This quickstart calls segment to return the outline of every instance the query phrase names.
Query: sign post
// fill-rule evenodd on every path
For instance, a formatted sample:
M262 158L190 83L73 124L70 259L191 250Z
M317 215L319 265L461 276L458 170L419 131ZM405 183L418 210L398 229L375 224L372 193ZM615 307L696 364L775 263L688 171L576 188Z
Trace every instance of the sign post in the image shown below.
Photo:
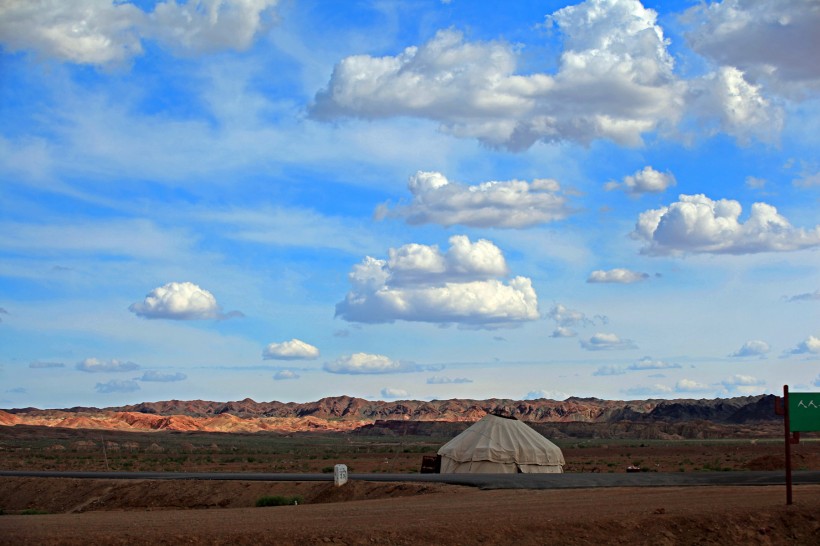
M783 385L784 393L782 399L778 396L775 401L775 414L784 416L785 462L787 497L787 505L792 505L792 481L791 444L799 444L800 432L820 431L820 393L789 393L788 385Z

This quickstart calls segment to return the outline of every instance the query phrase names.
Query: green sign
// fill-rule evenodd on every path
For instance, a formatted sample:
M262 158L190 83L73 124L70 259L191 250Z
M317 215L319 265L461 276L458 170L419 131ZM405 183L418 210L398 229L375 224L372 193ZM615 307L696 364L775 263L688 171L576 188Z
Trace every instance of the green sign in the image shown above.
M808 393L790 392L788 395L790 428L790 432L803 432L820 431L820 393Z

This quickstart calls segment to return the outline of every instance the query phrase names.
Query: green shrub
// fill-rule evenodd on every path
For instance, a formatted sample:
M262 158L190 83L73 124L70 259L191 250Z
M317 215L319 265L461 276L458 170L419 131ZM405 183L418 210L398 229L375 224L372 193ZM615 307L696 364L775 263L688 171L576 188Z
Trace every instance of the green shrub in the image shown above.
M48 514L48 512L40 509L32 508L28 508L30 509L23 510L20 515L41 515Z
M302 496L293 496L289 497L283 496L264 496L257 499L256 504L257 507L275 506L292 505L298 504L302 502Z

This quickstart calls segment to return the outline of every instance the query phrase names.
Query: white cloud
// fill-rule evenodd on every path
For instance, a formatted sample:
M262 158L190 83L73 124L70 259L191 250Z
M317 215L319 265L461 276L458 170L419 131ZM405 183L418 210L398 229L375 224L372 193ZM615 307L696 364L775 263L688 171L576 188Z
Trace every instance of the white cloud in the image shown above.
M746 254L764 252L790 251L820 246L820 225L810 230L794 228L774 207L765 203L753 203L749 217L744 224L738 220L743 208L738 201L724 199L714 201L704 195L679 195L679 201L668 206L641 213L632 237L648 242L641 252L652 255L664 255L682 252L728 254Z
M806 340L800 343L788 353L797 355L802 354L807 354L820 355L820 337L813 336L809 336Z
M800 98L807 88L820 88L820 68L812 55L795 54L800 51L816 51L818 46L817 30L820 26L820 11L815 3L810 1L778 0L725 0L696 6L687 11L682 19L689 27L686 37L691 48L720 65L732 66L744 71L755 81L764 83L770 90Z
M580 343L583 348L591 351L612 350L623 350L636 349L637 347L632 340L621 340L616 334L610 333L596 333L588 340L581 340Z
M570 328L561 326L556 328L551 335L551 337L556 338L570 338L575 337L579 334L575 331Z
M76 369L81 371L93 373L114 372L124 372L137 370L140 366L134 362L126 361L121 361L114 359L106 361L100 360L96 358L87 358L76 364Z
M248 47L257 33L264 27L264 16L279 0L191 0L187 2L160 2L151 14L143 11L133 3L108 0L74 0L69 4L61 0L28 0L17 2L4 2L0 9L0 40L8 51L33 51L39 56L81 64L104 65L122 64L143 53L142 40L154 39L178 52L195 54L230 49L242 50Z
M383 388L381 391L381 396L386 399L404 398L408 397L408 393L405 389L391 388Z
M28 0L16 2L4 2L0 10L0 40L9 51L30 50L45 58L54 58L71 62L103 65L120 63L142 53L142 48L138 28L147 22L146 14L131 3L115 3L109 0L75 0L70 4L57 0Z
M655 360L649 357L645 357L628 366L628 369L633 371L644 370L676 369L681 368L680 364L663 361L659 360Z
M137 380L145 382L175 382L187 379L187 375L181 372L173 373L164 373L157 371L145 371L141 377Z
M431 376L426 381L427 384L463 384L472 383L473 380L466 378L453 378L441 376Z
M738 374L721 382L726 392L732 394L736 393L745 395L758 394L764 390L765 385L765 381L759 379L753 376L743 375Z
M157 5L150 18L151 25L145 33L179 52L197 54L230 49L243 50L248 48L259 31L264 30L266 23L264 17L270 9L278 4L279 0L190 0L184 4L163 2Z
M643 281L649 278L648 274L621 268L616 268L609 270L596 270L591 272L587 280L588 283L608 283L629 284Z
M191 282L172 282L160 287L153 289L142 302L130 305L129 310L139 316L148 319L197 320L212 319L225 319L242 315L237 311L223 314L212 293Z
M127 393L141 390L139 384L133 380L111 380L105 383L97 383L95 386L95 390L99 393L107 394L108 393Z
M435 223L446 226L459 225L479 227L522 228L563 219L571 213L566 203L566 198L560 194L560 186L555 180L537 179L530 182L516 180L504 181L492 181L470 186L451 182L441 173L419 171L409 179L408 187L413 195L413 201L407 205L399 205L389 212L385 206L377 210L377 217L387 216L405 218L409 224Z
M702 392L712 390L712 388L708 385L703 384L693 380L687 379L682 379L677 382L675 387L675 391L680 392Z
M567 327L581 325L587 325L593 323L583 312L571 309L561 304L556 304L549 310L548 317L556 322L560 326Z
M549 391L541 389L542 390L537 390L529 391L523 398L523 400L530 400L545 399L556 400L560 401L569 398L570 395L566 393L558 391Z
M451 323L481 327L493 327L539 319L536 294L529 278L515 276L506 283L497 278L507 273L506 262L499 248L489 241L483 239L473 243L465 236L454 236L450 238L450 248L443 254L437 246L409 244L396 249L390 248L388 261L367 257L350 272L349 279L353 287L344 300L336 305L336 315L350 321L372 323L391 322L397 320Z
M623 182L619 183L614 181L606 183L604 188L608 191L620 189L629 194L636 195L640 195L646 193L661 193L670 187L676 184L675 176L668 172L662 173L654 169L650 166L646 166L641 170L631 175L624 177Z
M440 30L432 40L420 46L409 47L396 57L351 56L337 63L326 89L317 94L312 110L316 117L328 119L351 116L373 119L394 116L414 116L440 121L443 130L460 137L475 137L487 144L517 150L526 149L538 140L589 142L600 137L631 145L640 144L642 134L678 120L683 88L672 75L673 61L654 11L645 9L638 0L593 0L559 10L547 18L548 24L560 28L566 48L561 56L557 74L516 75L516 49L502 42L468 43L456 30Z
M273 377L274 380L286 380L299 379L301 375L292 370L279 370Z
M302 360L315 359L319 357L320 353L319 349L298 339L290 339L292 340L280 343L271 343L267 345L262 354L263 359L290 360Z
M721 131L733 136L746 145L754 137L765 142L775 142L784 124L782 109L774 105L762 94L760 86L749 83L741 71L733 67L724 66L700 79L690 82L687 99L691 112L698 117L701 124L711 133Z
M739 350L729 355L732 357L744 357L757 356L762 357L770 351L770 345L764 341L758 340L751 340L746 342L745 342Z
M625 367L621 366L609 365L603 366L597 369L592 375L597 376L622 375L632 371L676 369L682 368L679 364L659 360L655 360L649 357L644 357L636 362ZM612 341L614 346L610 348L635 348L628 340L620 343L628 346L618 346L617 338L615 336ZM606 340L602 340L597 344L601 347L592 350L603 350Z
M407 373L423 371L430 371L432 367L421 366L411 362L395 360L383 355L363 353L356 353L340 357L333 362L324 363L323 369L329 373L358 375L367 374L378 374Z

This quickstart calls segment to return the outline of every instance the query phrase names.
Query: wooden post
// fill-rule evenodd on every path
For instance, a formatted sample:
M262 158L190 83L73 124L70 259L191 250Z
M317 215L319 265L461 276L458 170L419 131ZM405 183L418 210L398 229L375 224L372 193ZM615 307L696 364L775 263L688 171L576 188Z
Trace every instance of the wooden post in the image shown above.
M787 505L792 505L792 476L791 453L791 445L792 441L790 431L789 401L788 396L789 394L788 385L784 385L783 390L784 388L783 404L784 408L784 427L785 449L786 493L787 491Z

